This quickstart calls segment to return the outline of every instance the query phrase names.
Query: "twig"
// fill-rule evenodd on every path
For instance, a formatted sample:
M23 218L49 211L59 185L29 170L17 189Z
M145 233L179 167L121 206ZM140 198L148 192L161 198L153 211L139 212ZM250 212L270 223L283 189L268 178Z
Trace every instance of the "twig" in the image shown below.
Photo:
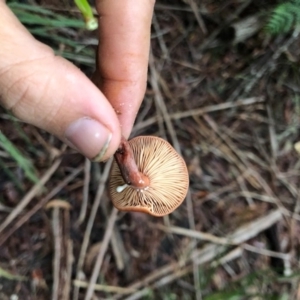
M222 247L218 244L207 244L201 249L197 250L185 261L180 261L161 268L139 281L129 286L128 288L140 289L147 285L153 289L161 287L186 274L193 270L193 266L188 265L187 267L182 268L182 266L195 262L198 266L209 262L216 258L220 253L224 251L224 247ZM242 226L232 233L226 236L225 238L235 244L241 244L254 237L282 219L281 211L278 209L268 213L268 214L251 222ZM144 296L147 292L148 288L138 291L130 297L129 297L124 300L137 300ZM114 299L120 299L117 295ZM152 282L156 282L155 283L151 285ZM173 275L167 275L171 273Z
M266 249L259 248L251 245L249 244L243 244L241 247L246 250L249 251L253 252L266 256L272 257L279 258L283 260L289 260L291 259L291 255L288 253L282 253L273 251Z
M228 240L229 239L235 244L240 244L256 236L261 232L265 230L282 219L282 214L280 210L279 209L270 212L266 215L253 221L248 224L242 226L236 230L233 234L229 235L228 236Z
M111 239L111 244L114 257L118 271L123 271L125 266L126 261L128 261L128 257L126 260L126 256L128 255L124 247L123 242L121 238L120 234L115 228L113 231Z
M211 234L198 231L190 229L187 229L175 226L167 227L161 224L156 224L155 227L166 232L168 232L196 239L204 241L208 241L214 243L224 245L232 245L231 241L225 238L218 237Z
M124 295L132 293L136 291L135 289L125 288L120 287L116 286L103 285L99 284L95 284L94 286L94 290L97 291L101 291L109 293L113 293L120 294ZM74 280L73 283L76 286L80 288L86 288L89 286L89 282L78 280Z
M245 197L250 207L254 207L255 205L254 201L253 200L249 194L248 191L247 187L245 183L244 177L243 176L239 176L238 171L234 168L232 168L232 172L233 172L236 178L237 182L239 185L241 190L245 192Z
M61 239L60 220L59 222L60 214L58 206L53 208L52 217L52 228L54 240L54 247L53 268L53 275L52 296L52 300L58 300L59 298L59 293L60 273L61 249Z
M105 184L108 178L111 167L112 161L114 160L110 159L106 164L102 175L100 180L99 185L97 192L91 211L88 221L83 240L78 260L76 271L76 279L79 280L80 278L80 273L82 269L84 262L89 242L92 229L98 210L105 188ZM73 300L77 300L79 295L79 288L80 287L74 286L73 295Z
M152 88L153 88L155 101L160 109L162 113L163 117L172 140L172 143L174 147L179 154L181 154L181 151L177 136L175 131L169 114L165 103L163 100L163 98L158 84L159 76L157 72L155 67L154 58L152 52L150 54L149 60L150 74L151 72L150 80Z
M46 183L51 177L58 168L61 162L61 159L57 159L53 164L46 172L42 177L38 183L33 186L20 202L8 216L0 226L0 233L19 215L35 196L39 195L38 194L43 188Z
M218 266L222 264L223 265L233 260L238 258L238 257L242 256L243 252L243 249L241 247L237 247L225 255L221 258L212 262L212 267L216 268Z
M103 260L111 237L118 212L117 208L113 208L110 217L109 217L105 233L95 264L89 284L87 291L86 290L85 300L89 300L92 298L95 287L96 282L99 275Z
M156 32L156 35L161 49L163 54L163 58L165 59L169 59L170 57L167 46L166 45L162 35L160 33L160 27L156 17L156 15L154 12L153 17L153 25Z
M73 244L72 240L68 237L67 241L66 258L66 265L65 280L65 284L62 293L63 296L62 299L70 299L71 283L72 272L73 258Z
M207 29L203 20L199 12L199 9L195 1L196 0L185 0L185 2L189 4L192 10L199 25L199 26L205 36L207 33Z
M54 199L46 205L46 209L52 209L52 227L54 242L53 272L52 300L67 299L69 298L70 282L70 275L71 271L70 262L70 244L69 233L70 229L69 214L69 210L71 209L71 205L66 201L58 199Z
M51 199L58 193L59 193L61 189L74 179L83 169L84 168L80 167L76 169L67 177L56 187L46 196L41 200L31 209L23 216L9 229L7 233L3 234L3 236L1 236L0 242L0 246L19 228L31 217L40 209Z
M260 187L259 183L255 177L250 174L251 167L245 159L240 151L238 151L228 136L223 134L217 125L212 118L205 114L204 118L205 120L213 130L210 130L203 122L199 117L194 117L194 119L199 126L195 129L210 142L215 145L214 152L219 153L227 160L231 164L235 164L243 176L253 187L258 188Z
M173 125L165 103L162 96L158 83L159 79L159 76L155 67L154 58L152 52L150 53L149 62L151 76L150 79L151 85L155 93L155 100L162 113L163 117L172 140L172 143L177 152L181 155L181 150L179 142ZM189 191L188 191L186 199L187 207L188 212L189 224L192 229L195 229L194 212L193 214L191 195ZM194 272L194 282L196 286L196 300L201 300L202 299L200 290L200 286L198 285L199 281L199 273L195 267ZM195 240L192 247L195 247L197 242Z
M80 225L85 220L88 203L89 190L90 178L91 162L90 160L86 158L85 160L84 173L84 181L83 194L83 198L80 213L77 222Z
M193 206L190 189L189 190L186 199L187 208L189 224L189 226L195 233L196 228L195 223L195 219L194 215ZM201 288L200 283L201 282L199 277L200 277L197 265L193 262L193 275L194 283L196 294L196 300L201 300L202 298ZM194 238L191 242L189 251L193 251L196 249L197 243L197 239Z
M128 260L129 259L128 254L124 247L123 241L119 231L117 227L114 227L110 242L111 244L112 249L114 257L118 271L123 271L125 266L125 264ZM103 212L105 218L105 222L107 222L107 218L109 214L107 204L102 202L101 204L101 208Z
M265 98L263 97L254 97L245 99L241 100L238 100L234 102L227 102L215 105L212 105L197 109L187 110L189 111L173 113L169 114L170 119L175 120L186 118L193 116L200 116L210 112L214 112L224 110L230 109L242 106L254 105L253 104L265 102ZM138 123L134 128L136 130L140 130L154 124L158 121L156 117L152 117L147 120Z

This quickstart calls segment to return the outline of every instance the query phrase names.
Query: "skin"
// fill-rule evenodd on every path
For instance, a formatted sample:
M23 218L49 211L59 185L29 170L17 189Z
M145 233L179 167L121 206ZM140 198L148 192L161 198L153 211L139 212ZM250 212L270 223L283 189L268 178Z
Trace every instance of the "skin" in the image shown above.
M96 71L91 81L75 66L63 58L56 56L50 48L34 39L26 29L17 19L6 5L4 0L0 0L0 23L5 25L0 27L0 103L20 119L47 131L66 142L65 132L71 123L83 117L94 119L104 125L112 135L108 148L101 160L105 160L114 154L120 142L121 136L129 137L136 115L145 93L150 42L150 28L155 0L122 0L122 6L119 0L96 0L96 7L99 13L99 44L96 62Z

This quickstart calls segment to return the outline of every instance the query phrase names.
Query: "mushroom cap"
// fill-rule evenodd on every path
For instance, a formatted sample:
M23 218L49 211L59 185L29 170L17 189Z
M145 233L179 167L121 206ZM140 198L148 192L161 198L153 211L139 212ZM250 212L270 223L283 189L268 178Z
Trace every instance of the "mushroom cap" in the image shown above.
M139 171L148 177L150 182L149 186L143 189L138 189L129 185L123 189L117 188L125 185L119 168L115 160L112 166L109 185L109 193L114 206L119 210L128 211L135 211L147 213L154 216L164 216L174 211L183 201L187 193L189 182L189 178L187 168L184 160L167 141L157 137L151 136L139 136L129 141Z

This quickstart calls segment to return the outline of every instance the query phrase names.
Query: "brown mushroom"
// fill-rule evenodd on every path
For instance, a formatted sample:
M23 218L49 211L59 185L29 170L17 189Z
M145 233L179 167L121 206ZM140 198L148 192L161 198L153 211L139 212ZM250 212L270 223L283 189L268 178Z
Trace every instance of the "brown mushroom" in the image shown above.
M115 160L113 163L110 177L109 190L112 202L117 209L125 211L133 211L144 212L154 216L161 216L169 214L177 208L183 201L187 193L189 182L187 167L183 159L168 142L160 138L152 136L140 136L128 141L123 139L119 148L115 155Z

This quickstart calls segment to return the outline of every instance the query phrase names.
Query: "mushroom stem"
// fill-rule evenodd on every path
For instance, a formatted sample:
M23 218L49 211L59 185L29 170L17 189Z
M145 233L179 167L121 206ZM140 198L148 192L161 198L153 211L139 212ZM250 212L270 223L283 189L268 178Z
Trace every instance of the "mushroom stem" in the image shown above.
M125 183L135 188L140 189L144 189L149 187L149 178L144 174L139 171L136 163L134 157L133 152L127 140L122 136L120 145L114 156L119 168Z

